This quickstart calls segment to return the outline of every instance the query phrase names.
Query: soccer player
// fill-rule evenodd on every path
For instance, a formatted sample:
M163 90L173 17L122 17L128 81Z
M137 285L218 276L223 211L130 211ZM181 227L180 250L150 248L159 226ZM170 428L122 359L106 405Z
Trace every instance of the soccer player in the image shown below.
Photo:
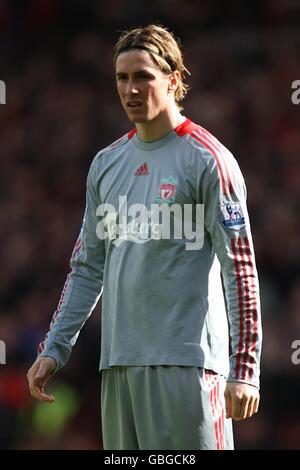
M38 357L28 373L30 391L35 398L51 403L55 398L45 393L45 385L53 374L66 364L81 328L93 310L103 289L101 354L100 367L102 378L101 400L104 449L233 449L232 420L247 419L257 412L259 404L259 364L262 338L258 281L246 202L246 191L243 177L235 158L213 135L181 114L179 104L188 91L184 78L186 72L180 47L171 33L160 25L148 25L122 34L115 48L115 68L117 87L121 102L129 118L135 125L134 129L98 153L92 162L87 179L86 206L82 227L71 258L71 270L45 340L40 346Z

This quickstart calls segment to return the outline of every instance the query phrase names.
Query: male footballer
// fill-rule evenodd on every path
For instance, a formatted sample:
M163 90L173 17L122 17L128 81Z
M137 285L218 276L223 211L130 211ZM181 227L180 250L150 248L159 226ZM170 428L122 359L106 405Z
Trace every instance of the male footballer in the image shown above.
M51 403L55 398L45 393L45 385L53 374L66 364L79 332L102 294L101 351L100 369L102 376L101 400L103 441L104 449L187 449L233 449L232 420L250 419L259 409L259 367L262 337L258 280L246 201L245 183L237 162L227 148L205 129L181 114L180 102L188 92L184 79L186 71L180 48L172 33L159 25L148 25L122 34L115 48L115 71L117 87L122 105L135 128L109 146L100 151L93 160L87 178L86 207L82 227L71 258L71 270L45 340L40 346L38 357L28 373L30 391L35 398Z

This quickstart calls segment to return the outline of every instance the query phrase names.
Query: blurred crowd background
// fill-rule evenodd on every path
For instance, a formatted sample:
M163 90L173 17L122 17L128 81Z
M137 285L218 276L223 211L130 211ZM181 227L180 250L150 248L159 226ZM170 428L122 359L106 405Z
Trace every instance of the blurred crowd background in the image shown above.
M85 202L85 181L90 162L97 152L132 128L120 106L115 87L112 49L122 30L156 21L170 28L182 40L186 65L192 74L188 80L191 90L184 103L184 114L216 135L235 154L247 182L248 200L260 277L264 333L260 413L253 419L235 425L237 449L300 449L300 366L292 363L292 341L300 339L299 210L300 182L300 105L291 103L292 82L300 78L300 2L296 0L254 0L250 2L206 0L113 0L109 2L98 0L0 0L0 79L6 82L6 105L0 105L0 310L0 339L6 342L6 365L0 365L0 449L101 449L100 418L100 377L98 371L100 348L100 305L83 329L67 366L52 379L47 391L56 394L56 404L50 405L35 402L27 392L26 372L36 356L37 345L43 339L58 301L69 268L68 263L80 226Z

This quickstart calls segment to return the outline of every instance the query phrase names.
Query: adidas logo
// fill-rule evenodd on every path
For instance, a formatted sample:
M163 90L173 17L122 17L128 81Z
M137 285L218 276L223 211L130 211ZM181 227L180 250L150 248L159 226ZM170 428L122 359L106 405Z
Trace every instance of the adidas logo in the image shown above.
M137 176L142 176L149 175L149 170L147 164L148 163L145 163L142 165L135 171L134 175Z

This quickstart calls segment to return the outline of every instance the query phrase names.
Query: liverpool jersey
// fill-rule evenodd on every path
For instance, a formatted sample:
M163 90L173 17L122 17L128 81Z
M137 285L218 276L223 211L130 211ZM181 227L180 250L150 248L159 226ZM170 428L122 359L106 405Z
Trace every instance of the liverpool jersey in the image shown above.
M262 335L261 331L259 289L247 207L245 183L237 162L227 148L202 127L186 119L180 126L159 140L151 142L142 142L135 129L98 153L92 162L87 178L86 207L82 227L71 258L71 270L45 340L39 347L40 356L52 356L56 361L58 369L66 363L80 330L94 308L102 292L101 345L100 370L116 366L172 365L204 367L227 376L229 380L258 384L261 343Z

